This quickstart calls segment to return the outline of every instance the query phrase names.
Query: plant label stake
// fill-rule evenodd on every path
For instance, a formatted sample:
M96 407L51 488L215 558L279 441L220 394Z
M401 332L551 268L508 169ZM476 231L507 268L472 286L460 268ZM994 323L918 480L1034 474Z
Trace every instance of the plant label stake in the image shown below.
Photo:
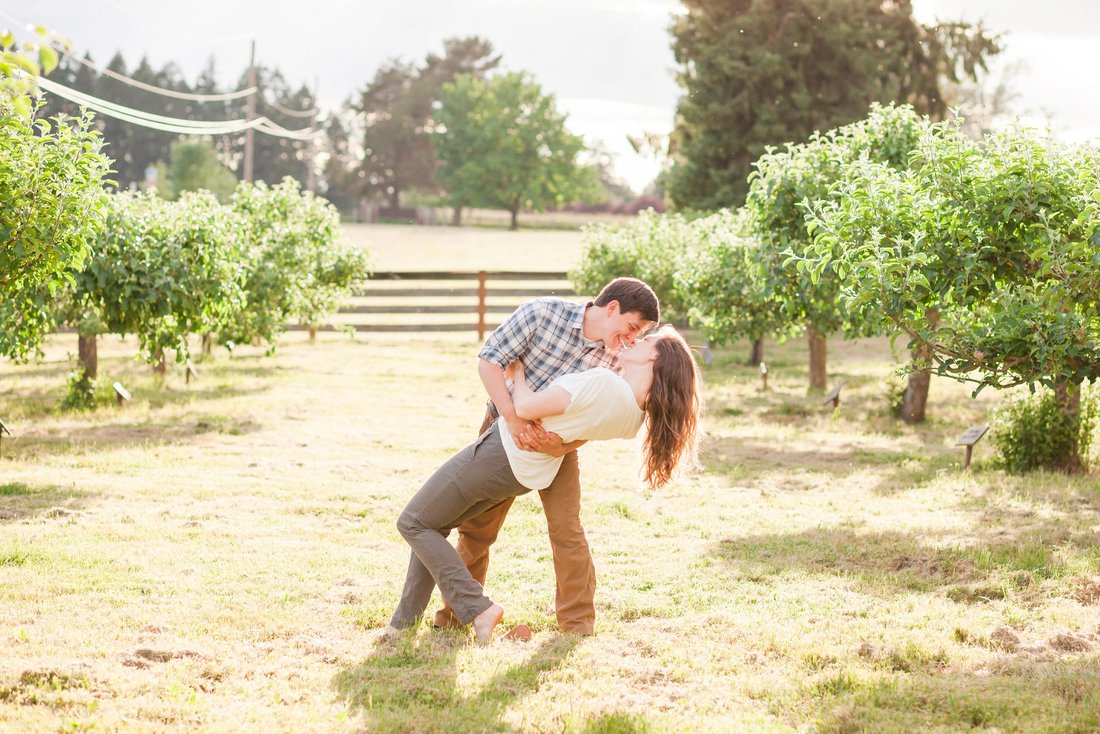
M833 389L824 397L821 404L825 405L831 402L833 407L834 411L839 409L840 399L839 397L841 388L846 384L843 380L835 385Z
M768 370L765 362L761 361L759 367L761 377L762 381L762 391L766 392L768 388Z
M969 427L959 438L956 442L955 446L965 446L964 470L968 470L971 462L973 447L985 434L989 428L988 423Z
M189 358L186 362L185 379L186 384L189 384L192 377L193 377L197 380L199 376L196 369L194 365Z
M122 402L131 400L132 396L131 393L119 382L117 381L113 383L113 388L116 393L116 400L118 405L120 406L124 403Z
M2 419L0 419L0 459L2 459L2 441L5 434L10 437L11 433L7 426L4 423Z

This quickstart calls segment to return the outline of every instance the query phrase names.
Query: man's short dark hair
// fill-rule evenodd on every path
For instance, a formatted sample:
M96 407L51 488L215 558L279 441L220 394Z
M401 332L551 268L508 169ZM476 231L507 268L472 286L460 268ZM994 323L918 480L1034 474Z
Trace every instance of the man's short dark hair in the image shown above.
M620 277L609 282L596 297L593 302L595 306L606 306L612 301L618 301L620 313L634 312L639 314L643 320L654 322L660 322L660 307L658 298L650 286L638 279L627 277Z

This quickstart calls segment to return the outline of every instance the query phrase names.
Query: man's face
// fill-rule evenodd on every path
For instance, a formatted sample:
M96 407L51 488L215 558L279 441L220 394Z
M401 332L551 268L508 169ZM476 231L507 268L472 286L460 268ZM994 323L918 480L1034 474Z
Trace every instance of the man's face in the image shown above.
M617 352L625 346L630 346L641 336L654 326L654 322L646 320L637 312L619 312L618 302L612 301L608 306L608 316L604 328L603 342L607 348L613 352Z

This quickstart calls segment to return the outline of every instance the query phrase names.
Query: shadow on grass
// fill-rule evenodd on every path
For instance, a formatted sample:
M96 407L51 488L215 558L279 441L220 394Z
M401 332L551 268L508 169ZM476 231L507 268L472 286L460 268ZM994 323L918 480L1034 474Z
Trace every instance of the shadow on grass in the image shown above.
M895 531L863 532L851 527L819 527L792 534L770 534L723 540L710 548L713 555L725 561L738 578L757 583L795 571L851 579L862 584L868 591L889 594L905 591L944 593L948 598L961 603L976 603L1037 592L1043 580L1070 577L1083 565L1096 566L1100 561L1100 549L1093 532L1070 532L1054 517L1014 534L1010 527L983 527L970 545L932 545L921 542L944 537L940 534L899 532Z
M62 518L89 505L94 495L72 489L64 489L55 485L37 487L19 482L0 483L0 523L7 521L16 521L28 518L42 516Z
M430 632L416 637L415 632L407 632L394 639L380 639L366 660L337 674L332 686L354 715L364 715L371 730L438 732L479 731L505 731L512 728L501 720L509 706L525 695L538 690L540 674L562 667L580 642L580 637L568 635L550 637L529 652L522 662L500 670L477 691L469 693L459 685L459 654L471 649L467 636L449 632ZM489 650L473 649L473 654L488 657L493 653Z
M819 682L814 691L816 708L821 711L812 728L817 732L840 734L864 732L955 731L981 730L1011 732L1058 732L1062 734L1085 734L1100 731L1100 661L1092 657L1052 662L1020 661L1003 664L992 674L975 675L953 672L895 676L867 679L841 671Z
M218 433L230 435L245 435L261 430L263 425L246 418L238 419L208 415L195 420L167 423L151 421L106 424L77 427L65 430L53 430L46 434L20 436L12 444L12 456L24 459L43 454L54 456L89 453L135 445L146 446L178 445L204 433Z
M736 438L708 438L704 450L704 462L711 473L734 474L741 479L776 469L788 473L798 470L808 473L821 475L827 481L848 477L855 471L870 468L876 470L878 477L871 491L882 495L910 488L955 465L959 458L956 454L938 447L922 451L881 447L843 446L817 449L812 441L802 444L791 440L775 441L738 437Z

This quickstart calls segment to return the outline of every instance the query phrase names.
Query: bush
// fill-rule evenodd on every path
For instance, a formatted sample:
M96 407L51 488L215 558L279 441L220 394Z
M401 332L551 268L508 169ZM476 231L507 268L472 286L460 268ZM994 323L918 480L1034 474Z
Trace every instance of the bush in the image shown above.
M78 368L70 373L67 392L59 406L61 411L90 410L96 408L98 384L97 379L89 377L84 369Z
M1040 469L1061 470L1060 458L1070 455L1079 454L1084 465L1088 465L1088 454L1095 425L1097 401L1082 388L1080 412L1076 418L1066 415L1057 403L1053 392L1047 391L1013 401L996 413L993 429L993 439L999 455L999 464L1005 471L1018 474Z
M662 215L650 210L641 213L635 221L627 225L598 224L586 227L582 234L584 249L580 264L569 275L577 292L594 296L608 282L617 277L634 277L643 280L653 288L661 302L662 316L665 320L683 320L687 316L688 304L684 302L676 285L675 277L683 259L699 246L700 233L682 214Z
M232 197L232 208L246 220L249 244L244 254L246 304L232 318L221 334L222 339L242 343L262 341L272 344L292 318L309 325L319 324L347 295L351 284L370 273L365 252L345 245L339 237L339 213L328 201L309 192L302 192L294 179L286 178L280 184L270 187L263 183L240 185Z

